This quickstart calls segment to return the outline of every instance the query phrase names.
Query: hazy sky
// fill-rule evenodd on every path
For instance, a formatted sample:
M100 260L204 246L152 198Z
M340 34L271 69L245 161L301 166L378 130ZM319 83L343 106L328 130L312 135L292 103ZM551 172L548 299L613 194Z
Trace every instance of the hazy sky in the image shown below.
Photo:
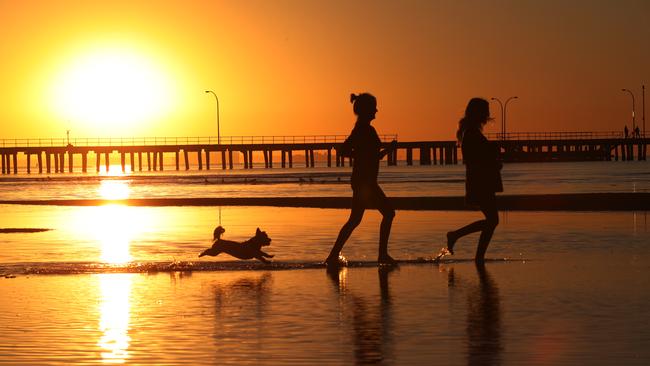
M650 85L650 0L586 1L308 1L70 1L0 0L0 138L64 137L67 128L73 137L108 136L216 136L215 100L203 91L210 88L219 96L221 135L283 135L348 134L354 122L348 94L367 91L377 95L379 111L375 125L380 133L397 133L400 140L451 139L469 97L520 97L508 105L509 131L600 131L621 130L625 124L631 125L631 97L620 90L627 87L636 94L637 124L642 124L641 84ZM492 103L492 115L500 120L499 106ZM488 127L488 132L497 132L499 123Z

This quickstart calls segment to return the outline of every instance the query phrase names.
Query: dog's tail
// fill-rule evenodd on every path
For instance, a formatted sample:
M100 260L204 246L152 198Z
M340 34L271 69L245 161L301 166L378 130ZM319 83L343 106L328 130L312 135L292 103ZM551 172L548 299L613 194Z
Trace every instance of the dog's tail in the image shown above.
M202 257L207 255L212 256L216 256L220 254L221 252L214 248L209 248L200 253L198 257Z

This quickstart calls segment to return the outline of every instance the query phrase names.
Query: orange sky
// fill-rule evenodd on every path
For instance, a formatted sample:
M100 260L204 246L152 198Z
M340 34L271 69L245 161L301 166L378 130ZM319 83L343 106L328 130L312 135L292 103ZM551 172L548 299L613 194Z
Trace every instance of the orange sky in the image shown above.
M620 130L631 123L631 97L620 90L627 87L636 93L637 123L642 124L641 84L650 85L650 1L520 1L270 1L70 1L0 0L0 138L65 137L65 130L70 128L72 137L165 136L216 136L215 100L203 90L213 89L220 98L221 135L281 135L348 134L354 121L349 102L349 92L369 91L378 97L379 111L375 125L380 133L398 133L400 140L453 139L456 124L469 97L520 97L508 106L509 131L531 131ZM493 104L493 116L500 118L499 106ZM488 132L497 132L499 123L488 127Z

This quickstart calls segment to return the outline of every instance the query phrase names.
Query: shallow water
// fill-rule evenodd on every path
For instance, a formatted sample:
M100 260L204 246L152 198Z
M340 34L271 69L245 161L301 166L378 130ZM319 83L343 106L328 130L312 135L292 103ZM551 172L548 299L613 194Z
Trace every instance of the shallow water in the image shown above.
M488 263L483 271L468 263L404 266L391 272L370 268L350 268L329 275L325 270L270 271L180 272L149 274L111 274L19 277L0 281L4 300L0 302L0 364L128 363L133 364L350 364L477 365L576 365L645 365L649 360L650 321L648 271L647 264L597 262L590 260L549 263L540 261Z
M50 231L0 234L0 364L86 364L109 363L150 364L271 364L504 365L612 365L646 365L650 363L650 245L647 212L502 212L484 269L473 264L476 235L458 241L454 255L435 265L427 261L442 248L446 231L481 218L481 213L469 211L398 211L391 231L390 254L403 262L395 271L375 267L380 214L369 210L342 252L355 265L331 274L318 264L327 254L350 211L333 209L250 207L133 207L113 205L87 207L0 205L0 228L46 228ZM233 173L148 174L120 177L61 175L49 179L37 176L1 177L0 199L216 197L350 196L346 169L321 171L305 169L288 173L277 170ZM620 163L510 164L503 170L507 194L650 191L647 163ZM390 196L462 195L463 166L382 168L381 184ZM236 261L227 255L198 259L198 253L209 246L215 225L226 227L225 239L246 240L260 227L273 239L266 251L275 255L272 266L253 261Z
M646 365L650 360L650 309L646 306L650 299L650 236L646 213L503 212L484 271L472 264L476 236L460 240L454 257L445 257L441 264L404 264L394 271L379 270L369 264L328 274L324 268L277 270L252 261L236 262L224 255L204 262L247 263L227 270L195 270L137 273L38 275L16 273L0 280L0 364L126 363L131 364L381 364L592 365ZM54 207L2 206L0 218L21 223L36 223L56 229L45 233L3 234L2 273L21 263L50 268L63 263L110 263L127 257L133 261L203 263L194 256L207 245L219 208L191 207L162 208L122 207L115 213L111 207ZM268 250L279 263L315 263L325 257L347 210L243 208L222 208L222 220L230 239L244 239L260 221L273 240ZM390 245L392 255L402 260L431 256L440 248L445 231L480 216L471 212L400 212L396 219ZM343 251L351 261L372 262L376 255L379 215L369 211ZM130 221L139 218L128 236L112 236L116 226Z
M180 172L172 171L122 174L119 166L111 166L110 174L100 173L5 175L0 178L0 200L132 198L269 197L351 196L351 190L349 184L350 168L326 168L262 169L224 171L220 170ZM650 192L650 176L648 162L624 162L540 163L506 164L502 172L506 194L598 193L609 192ZM387 196L462 196L464 192L464 165L405 166L381 167L379 181Z

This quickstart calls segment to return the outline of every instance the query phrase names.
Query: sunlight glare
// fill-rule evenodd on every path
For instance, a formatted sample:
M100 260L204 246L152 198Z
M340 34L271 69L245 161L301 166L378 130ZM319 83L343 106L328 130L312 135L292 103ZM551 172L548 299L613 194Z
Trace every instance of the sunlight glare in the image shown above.
M121 264L129 262L132 258L130 252L130 242L133 236L134 227L137 223L137 218L129 207L121 205L107 205L98 207L101 211L101 223L110 223L110 227L106 230L97 231L96 234L101 243L101 257L102 262L113 264Z
M111 200L115 200L128 199L130 192L128 182L117 180L103 180L100 182L99 193L100 197L104 199Z
M102 225L109 225L107 231L105 227L98 227L94 230L101 244L101 261L113 264L120 264L128 262L132 259L130 252L130 242L133 236L137 219L132 209L123 205L105 205L97 207L99 211L98 217L95 221ZM129 197L129 187L128 182L119 180L102 180L99 189L99 193L102 198L112 200L121 199L125 199Z
M127 126L150 121L167 113L170 105L172 89L171 83L160 69L150 59L139 54L137 50L120 47L104 47L78 57L63 70L55 82L52 95L55 108L62 118L100 127Z

